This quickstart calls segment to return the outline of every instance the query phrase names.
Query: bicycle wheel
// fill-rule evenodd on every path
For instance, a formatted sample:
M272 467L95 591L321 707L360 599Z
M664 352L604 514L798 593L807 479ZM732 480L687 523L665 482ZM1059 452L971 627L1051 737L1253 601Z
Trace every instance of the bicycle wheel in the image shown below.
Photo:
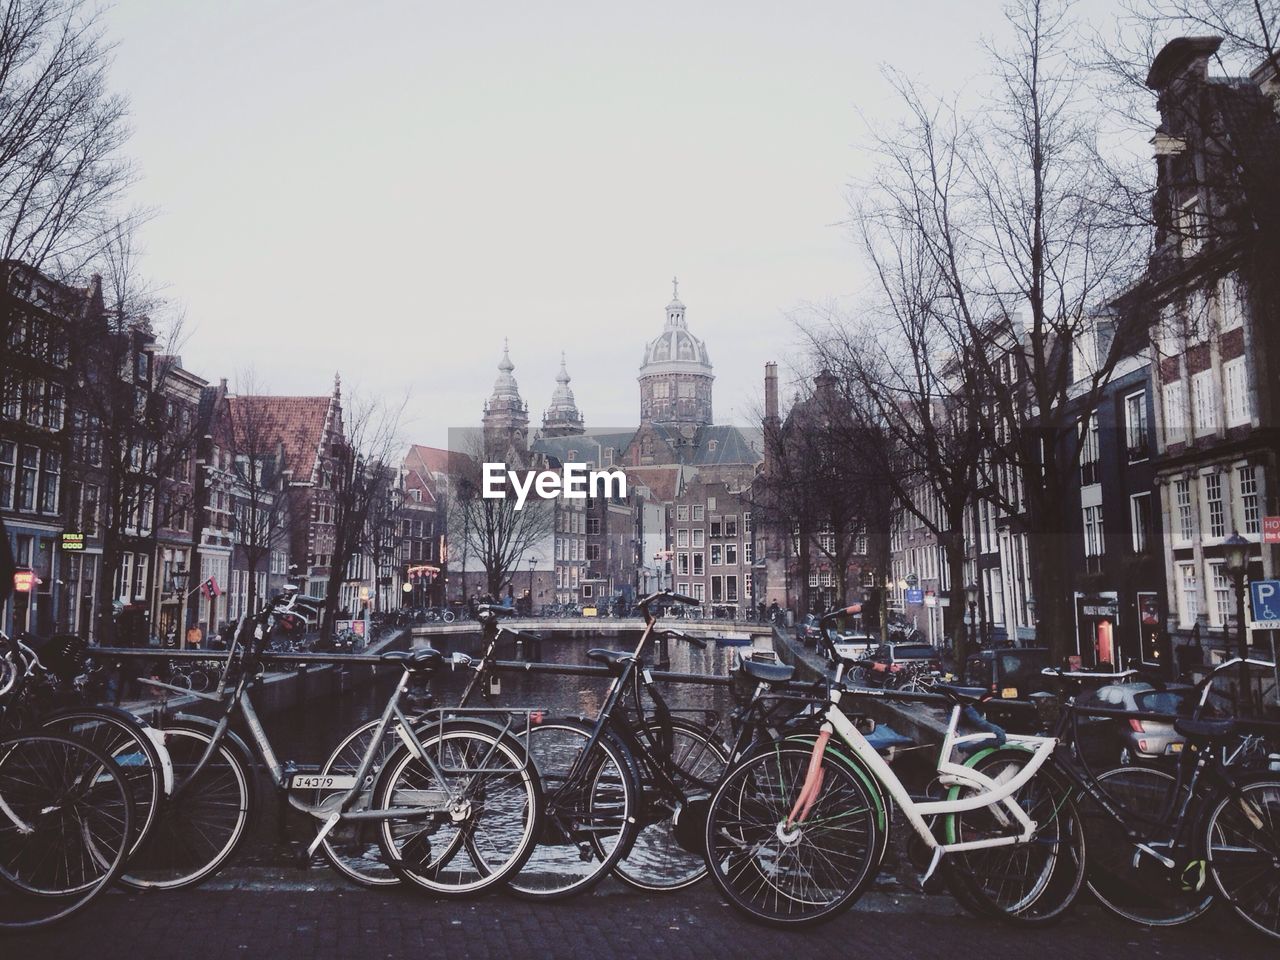
M638 889L654 891L683 889L703 879L707 869L702 845L707 804L728 763L728 751L711 730L699 724L680 718L673 718L668 773L691 801L677 812L677 798L665 796L655 775L648 768L642 771L642 798L639 829L629 852L615 867L615 876ZM660 733L657 721L648 723L645 730L656 740Z
M535 767L526 761L525 747L510 736L477 725L446 725L443 733L419 734L428 763L406 745L391 756L375 787L375 810L413 810L406 816L382 819L378 836L384 858L402 878L441 897L470 896L503 881L521 868L534 846L542 796Z
M378 822L369 820L338 823L320 844L324 857L332 867L348 878L364 886L377 887L393 886L402 882L395 871L383 860L378 840ZM338 745L320 770L320 775L353 776L357 773L381 720L373 720L356 729ZM388 759L402 741L388 729L380 744L365 787L350 809L365 810L370 808L373 797L373 785ZM314 805L337 804L346 793L345 789L317 790L311 800Z
M121 882L138 889L177 889L197 884L215 873L226 862L246 833L252 801L251 777L236 752L225 740L218 744L205 767L191 777L212 739L210 730L176 724L164 729L164 742L174 768L175 793L163 803L146 839L132 857Z
M640 797L640 775L627 748L608 736L602 736L585 756L595 725L568 719L541 723L529 729L529 751L544 789L543 820L534 850L520 872L507 885L512 892L526 898L557 899L588 891L607 875L626 854L635 835ZM577 762L580 770L570 784L569 776Z
M1030 841L950 853L946 876L958 901L980 915L988 915L1024 925L1043 925L1058 921L1072 905L1082 885L1085 872L1085 849L1083 829L1071 795L1071 789L1046 766L1012 796L1037 827ZM1020 833L1021 827L1002 804L946 815L942 825L946 843L953 844L1007 837ZM976 754L967 764L999 783L1012 779L1031 758L1029 751L1014 747ZM978 791L958 786L951 789L948 799L958 799Z
M1253 928L1271 937L1280 938L1280 780L1266 778L1242 785L1233 790L1216 805L1207 818L1205 828L1205 852L1207 870L1217 890L1238 916Z
M128 856L133 828L133 807L130 789L118 764L99 748L60 734L38 731L0 741L0 930L31 929L56 922L84 907L117 878Z
M44 729L62 734L98 748L112 758L120 768L131 795L134 815L130 843L131 852L139 847L151 825L163 796L172 783L167 753L163 756L146 723L126 712L107 707L80 707L57 712L44 718L40 724Z
M854 903L875 874L880 838L879 814L874 796L848 761L829 749L822 758L820 791L806 819L787 827L788 818L805 781L813 749L806 744L779 742L740 763L729 772L711 800L705 835L710 876L732 905L750 918L776 926L802 926L830 919Z
M1084 828L1089 863L1086 882L1090 891L1102 906L1126 920L1149 926L1174 926L1194 920L1213 906L1213 890L1192 879L1188 881L1162 865L1155 857L1138 851L1137 841L1170 856L1168 840L1173 834L1172 816L1188 795L1185 785L1175 796L1177 778L1167 772L1151 768L1128 766L1107 771L1094 778L1099 789L1122 811L1128 823L1119 823L1085 792L1078 805Z

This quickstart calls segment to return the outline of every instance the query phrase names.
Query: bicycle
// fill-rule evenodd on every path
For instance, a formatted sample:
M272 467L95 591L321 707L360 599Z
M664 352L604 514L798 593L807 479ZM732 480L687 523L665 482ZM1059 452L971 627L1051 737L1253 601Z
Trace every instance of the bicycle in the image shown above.
M1214 678L1243 661L1236 657L1216 666L1199 685L1196 707L1191 718L1143 714L1154 719L1171 719L1186 743L1173 774L1155 767L1123 766L1095 774L1078 749L1070 761L1063 750L1054 762L1085 816L1086 847L1093 850L1087 883L1095 898L1111 913L1147 926L1177 926L1207 914L1217 896L1226 901L1243 921L1269 936L1280 938L1280 777L1269 770L1269 753L1253 736L1240 741L1235 719L1202 719ZM1130 719L1126 711L1076 705L1074 693L1066 699L1055 726L1055 736L1075 744L1080 713ZM1074 675L1050 667L1042 673L1061 682L1102 679L1117 680L1135 675L1133 670ZM1244 660L1248 664L1272 669L1273 664L1262 660Z
M695 824L683 815L693 798L709 794L728 759L727 751L708 727L674 715L659 692L642 656L656 632L657 619L650 606L660 601L690 605L698 602L667 590L642 599L639 604L646 625L633 651L590 650L587 657L606 666L613 678L595 718L546 719L530 728L530 752L546 787L543 831L528 864L507 885L513 892L531 898L561 898L590 890L612 871L627 884L646 890L679 889L700 881L706 871ZM668 635L702 648L706 642L669 630ZM653 703L652 718L644 705L645 696ZM623 702L630 696L629 713Z
M489 718L496 713L476 710L467 718L438 715L428 730L408 718L400 708L413 685L442 665L443 655L431 648L382 654L380 660L404 671L381 716L377 730L354 775L347 777L300 773L296 765L279 761L249 697L258 675L257 665L278 613L288 612L287 597L269 602L260 613L243 618L232 644L228 665L238 656L237 670L227 670L219 693L196 695L223 707L217 721L183 716L165 725L164 736L174 761L177 783L146 843L130 863L129 880L140 887L171 890L194 885L211 876L227 862L243 838L255 801L251 775L253 759L247 746L229 729L232 718L240 715L248 729L259 759L269 772L274 787L291 808L320 822L315 836L300 860L307 865L328 834L340 824L374 822L381 854L399 877L440 896L468 896L502 882L522 866L536 839L541 794L540 781L508 718L504 725ZM374 775L378 743L389 730L402 742ZM151 685L175 690L171 685L152 680Z
M944 799L915 799L840 706L847 662L836 653L830 632L839 616L857 609L826 613L819 632L838 666L821 705L821 725L811 744L786 738L763 745L736 762L714 792L707 811L704 840L711 878L730 904L753 919L779 926L801 926L829 919L855 902L877 873L890 827L885 798L897 806L932 856L922 881L927 881L946 856L1003 847L1018 854L1005 860L1004 885L996 891L958 876L956 883L965 892L961 902L975 912L1044 921L1060 916L1073 901L1083 879L1083 847L1070 797L1046 809L1035 783L1058 742L1054 738L1005 734L991 723L977 734L957 735L958 720L987 698L986 690L939 686L953 706L936 771L951 793ZM951 756L960 749L1001 740L1018 748L1017 757L995 769L974 757L962 764ZM897 691L856 691L860 695L918 698L928 696Z

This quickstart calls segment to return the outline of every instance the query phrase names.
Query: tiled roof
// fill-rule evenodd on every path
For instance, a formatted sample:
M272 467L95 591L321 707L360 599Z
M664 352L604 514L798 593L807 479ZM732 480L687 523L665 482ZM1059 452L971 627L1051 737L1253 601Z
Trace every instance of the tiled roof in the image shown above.
M291 472L294 482L311 481L325 433L332 397L240 396L228 398L234 416L252 420L261 435L277 439L283 444L285 468Z

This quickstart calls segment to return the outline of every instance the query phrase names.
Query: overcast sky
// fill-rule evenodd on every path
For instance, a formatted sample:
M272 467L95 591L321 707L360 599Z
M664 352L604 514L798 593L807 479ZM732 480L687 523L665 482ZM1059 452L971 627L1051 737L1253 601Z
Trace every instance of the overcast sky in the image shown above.
M271 393L326 393L336 369L352 387L410 398L407 439L442 446L447 427L475 424L494 380L503 337L510 337L516 378L536 422L550 398L561 349L567 352L576 397L590 427L633 427L638 421L637 371L645 341L661 331L675 273L691 330L706 341L716 371L716 420L743 420L756 409L765 362L795 353L790 317L810 304L853 303L866 280L845 228L847 184L867 173L866 124L895 115L880 69L886 62L943 93L980 74L985 63L979 40L1001 27L997 0L668 3L205 2L118 0L106 22L119 45L112 79L133 100L133 153L144 175L133 197L159 214L144 230L145 270L187 314L190 335L183 352L187 367L212 381L251 368Z

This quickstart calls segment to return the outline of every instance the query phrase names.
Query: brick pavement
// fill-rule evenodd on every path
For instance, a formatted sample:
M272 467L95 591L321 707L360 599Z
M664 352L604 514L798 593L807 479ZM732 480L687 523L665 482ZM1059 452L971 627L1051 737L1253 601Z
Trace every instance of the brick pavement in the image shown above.
M1173 931L1153 931L1122 923L1088 905L1047 931L1018 929L971 918L946 898L875 893L829 924L806 931L778 931L750 924L721 902L709 884L666 897L637 893L610 882L591 895L560 903L528 903L498 893L463 902L430 901L407 891L368 891L340 885L327 874L281 874L256 870L221 878L205 888L167 894L111 894L59 928L0 940L0 955L7 960L115 960L265 958L273 960L363 960L436 957L505 960L513 958L687 960L728 957L744 960L830 956L832 960L908 958L916 960L1104 958L1275 958L1276 944L1253 937L1226 916L1215 916L1198 925Z

